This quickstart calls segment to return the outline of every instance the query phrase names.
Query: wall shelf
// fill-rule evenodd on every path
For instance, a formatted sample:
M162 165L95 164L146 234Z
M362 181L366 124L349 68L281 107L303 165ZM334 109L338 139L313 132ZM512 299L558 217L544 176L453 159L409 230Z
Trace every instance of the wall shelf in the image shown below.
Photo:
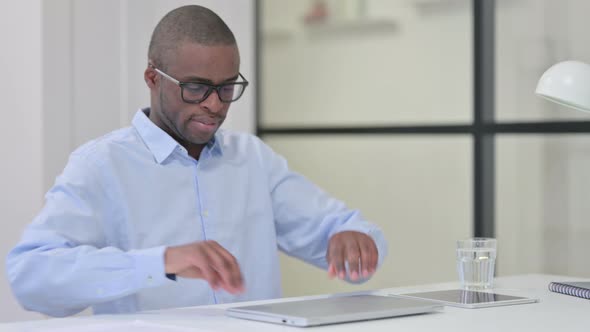
M292 31L285 29L280 29L272 28L274 29L263 30L262 33L262 38L264 42L276 42L287 41L293 38L294 34Z
M394 20L388 19L333 19L321 22L307 23L302 27L306 35L311 38L328 38L338 36L393 33L399 31L399 25ZM281 42L286 42L294 39L295 35L294 31L287 29L272 28L274 29L266 29L262 31L262 38L264 42L272 43Z
M362 34L389 33L395 32L399 30L399 26L394 20L388 19L337 19L321 22L306 24L305 29L307 34L312 37L317 36L317 37L339 35Z
M417 11L423 14L435 14L439 13L442 14L448 11L463 9L469 9L470 3L464 0L413 0L412 2L416 7Z

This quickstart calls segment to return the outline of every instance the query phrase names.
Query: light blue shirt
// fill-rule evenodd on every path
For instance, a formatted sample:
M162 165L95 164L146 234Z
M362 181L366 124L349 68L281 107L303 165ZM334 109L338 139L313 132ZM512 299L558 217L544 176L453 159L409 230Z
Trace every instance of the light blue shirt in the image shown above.
M118 130L86 144L72 153L66 167L46 196L46 205L25 231L20 243L7 256L7 274L14 294L25 308L54 316L72 315L92 305L94 313L123 313L155 309L273 298L281 297L278 250L327 270L326 253L329 238L339 231L352 230L369 234L377 243L380 264L388 250L383 235L376 226L365 221L357 211L347 209L343 203L331 197L302 176L289 170L285 159L274 152L255 136L219 130L197 160L189 156L184 148L146 117L147 109L138 111L130 127ZM175 282L165 277L164 252L166 247L204 240L215 240L235 256L240 265L244 279L245 292L238 295L213 290L204 280L179 278Z

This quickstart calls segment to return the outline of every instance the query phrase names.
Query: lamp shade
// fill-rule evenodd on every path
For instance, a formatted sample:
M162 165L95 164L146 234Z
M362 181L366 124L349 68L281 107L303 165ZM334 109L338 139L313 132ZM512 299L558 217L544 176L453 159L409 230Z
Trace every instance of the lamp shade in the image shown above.
M540 79L537 85L536 92L540 96L556 103L576 109L590 112L590 65L577 61L565 61L556 64L546 70Z

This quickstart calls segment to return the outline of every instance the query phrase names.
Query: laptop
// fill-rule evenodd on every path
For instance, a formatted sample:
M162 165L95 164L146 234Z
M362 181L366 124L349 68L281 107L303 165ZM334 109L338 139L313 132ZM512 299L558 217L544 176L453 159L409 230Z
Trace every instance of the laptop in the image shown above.
M360 294L355 295L337 296L318 299L299 300L290 302L283 302L260 305L248 305L229 308L225 312L227 316L245 319L294 326L303 327L387 318L409 315L428 313L442 310L443 305L429 301L401 297Z

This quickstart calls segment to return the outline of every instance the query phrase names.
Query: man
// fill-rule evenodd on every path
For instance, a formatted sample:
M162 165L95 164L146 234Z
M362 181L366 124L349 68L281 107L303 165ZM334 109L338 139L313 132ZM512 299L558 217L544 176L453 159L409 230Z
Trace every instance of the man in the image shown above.
M46 204L7 259L8 276L14 293L25 308L54 316L72 315L92 305L94 313L121 313L164 308L280 297L278 249L328 271L329 276L359 282L371 276L386 253L386 244L380 230L300 176L287 168L286 161L254 136L218 130L226 117L230 103L240 98L248 83L239 71L239 53L233 33L215 13L201 6L186 6L171 11L159 22L152 35L144 78L150 90L151 107L138 111L130 127L116 131L86 144L75 151L53 187L46 195Z

